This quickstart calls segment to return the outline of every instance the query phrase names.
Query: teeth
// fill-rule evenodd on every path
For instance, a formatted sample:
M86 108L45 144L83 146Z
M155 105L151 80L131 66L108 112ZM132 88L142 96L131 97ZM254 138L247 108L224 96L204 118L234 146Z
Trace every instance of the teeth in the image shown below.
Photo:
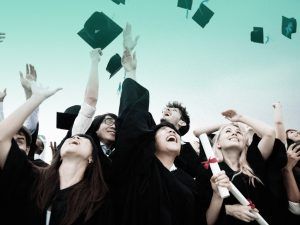
M238 138L232 137L234 138L231 138L228 140L239 141Z

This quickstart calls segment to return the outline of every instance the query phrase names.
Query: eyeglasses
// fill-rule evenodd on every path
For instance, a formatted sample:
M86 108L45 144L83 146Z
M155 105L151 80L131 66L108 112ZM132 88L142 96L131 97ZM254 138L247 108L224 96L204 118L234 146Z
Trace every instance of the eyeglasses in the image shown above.
M106 118L103 120L105 124L110 126L115 125L115 121L116 123L115 119L111 118Z

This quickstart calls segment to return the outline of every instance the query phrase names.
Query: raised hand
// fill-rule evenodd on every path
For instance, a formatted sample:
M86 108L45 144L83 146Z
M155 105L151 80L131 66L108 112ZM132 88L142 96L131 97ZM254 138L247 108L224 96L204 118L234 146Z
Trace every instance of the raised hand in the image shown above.
M54 156L57 150L57 146L55 140L53 143L51 140L50 145L50 146L52 153L52 158Z
M279 101L272 104L272 105L274 109L276 108L281 109L282 107L281 103Z
M101 48L95 48L97 49L93 49L90 53L90 57L92 62L97 63L99 63L101 59L102 53L102 52Z
M258 212L258 211L255 207L254 209L249 206L244 206L240 204L236 204L234 205L226 205L225 207L226 211L226 215L227 214L234 217L238 219L246 222L250 222L258 218L256 216L253 212Z
M0 90L0 102L3 102L5 98L7 93L6 92L6 87L3 91L2 93Z
M35 69L33 65L29 64L26 64L26 73L25 78L22 72L20 72L20 80L21 84L24 89L27 100L32 94L31 87L31 82L36 81L37 79L37 74Z
M136 36L134 40L133 41L132 35L132 31L131 33L132 27L131 29L131 24L127 23L125 28L123 32L123 42L124 50L128 50L130 53L134 49L137 44L138 38L139 40L139 36Z
M133 54L133 57L130 52L131 51L125 50L123 54L122 60L121 61L122 65L124 68L126 72L128 72L135 71L137 66L137 63L135 51Z
M291 171L296 165L300 159L300 143L295 143L291 145L290 145L287 151L288 161L286 165L286 168Z
M232 122L240 122L241 115L239 114L234 110L233 110L229 109L231 110L227 110L221 113L223 114L221 115L226 116L224 117Z
M60 90L62 90L62 88L50 89L48 88L50 87L44 87L40 84L35 83L37 82L32 81L31 83L31 87L32 95L33 96L40 98L44 99L43 100L53 95Z
M5 33L0 33L0 42L4 42L3 41L5 37Z

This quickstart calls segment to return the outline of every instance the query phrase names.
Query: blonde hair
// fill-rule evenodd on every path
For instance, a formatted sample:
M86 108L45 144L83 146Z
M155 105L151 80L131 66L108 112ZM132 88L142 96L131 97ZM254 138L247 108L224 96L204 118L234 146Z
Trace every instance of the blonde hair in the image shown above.
M223 130L230 125L234 126L240 129L244 138L244 146L241 152L238 163L241 174L242 173L249 177L249 184L252 184L255 188L255 180L263 184L261 180L254 174L254 172L248 163L246 157L247 157L248 145L248 139L244 127L242 126L238 123L230 123L232 124L228 124L221 127L216 135L213 140L214 146L213 144L213 149L217 158L219 162L225 161L225 160L222 149L217 147L217 144L220 138L220 135Z

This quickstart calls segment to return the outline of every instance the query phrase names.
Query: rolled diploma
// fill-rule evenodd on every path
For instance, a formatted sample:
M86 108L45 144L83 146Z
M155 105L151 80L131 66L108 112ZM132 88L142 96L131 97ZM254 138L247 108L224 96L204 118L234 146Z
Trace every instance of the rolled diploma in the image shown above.
M242 205L246 206L250 205L250 203L242 194L234 185L234 184L231 183L231 189L230 191L235 197ZM257 212L253 212L255 211L251 212L257 216L257 217L256 221L261 225L268 225L268 224L261 215Z
M206 155L208 161L210 158L215 158L215 156L209 141L206 133L199 135L199 137L201 142L204 149ZM231 196L227 188L218 186L218 189L221 197L224 198ZM218 174L221 171L219 166L217 162L215 163L210 163L210 167L213 174L214 175Z

